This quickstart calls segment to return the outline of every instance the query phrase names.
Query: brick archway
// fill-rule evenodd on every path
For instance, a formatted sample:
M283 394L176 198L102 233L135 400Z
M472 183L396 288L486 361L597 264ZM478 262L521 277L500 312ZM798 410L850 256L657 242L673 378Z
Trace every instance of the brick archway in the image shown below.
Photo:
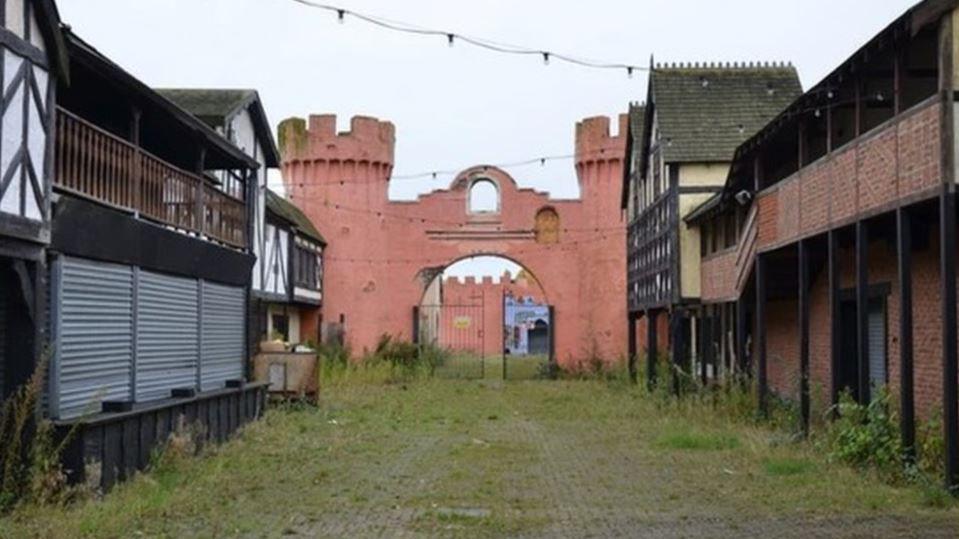
M412 338L412 307L419 304L425 287L440 268L463 258L482 254L507 258L528 269L536 278L556 311L556 357L561 365L571 366L594 355L613 361L624 356L626 333L625 274L625 229L619 205L625 149L625 115L620 118L620 135L611 136L609 118L591 118L577 124L575 165L581 194L579 199L552 199L548 194L519 186L506 171L490 166L475 166L460 173L446 189L435 190L412 201L391 201L387 194L393 163L394 125L369 118L354 118L348 133L336 133L334 115L286 120L280 128L284 183L288 194L327 237L324 318L330 322L344 321L347 338L356 353L372 348L383 333ZM474 181L488 178L498 187L498 212L472 213L468 205L469 188ZM539 212L547 208L556 213L558 238L537 241L536 219Z

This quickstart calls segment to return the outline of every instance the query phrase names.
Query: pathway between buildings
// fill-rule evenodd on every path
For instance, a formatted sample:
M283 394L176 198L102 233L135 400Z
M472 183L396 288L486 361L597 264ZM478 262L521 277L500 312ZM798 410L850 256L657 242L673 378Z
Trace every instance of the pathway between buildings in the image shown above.
M588 382L435 381L392 385L351 385L328 389L321 409L277 410L226 447L199 460L180 460L117 490L103 500L63 509L24 509L0 525L0 536L40 535L51 536L227 536L416 537L422 536L625 537L956 537L959 532L957 508L927 509L917 489L889 487L841 466L828 464L820 455L771 432L726 420L700 405L689 410L663 409L631 387Z

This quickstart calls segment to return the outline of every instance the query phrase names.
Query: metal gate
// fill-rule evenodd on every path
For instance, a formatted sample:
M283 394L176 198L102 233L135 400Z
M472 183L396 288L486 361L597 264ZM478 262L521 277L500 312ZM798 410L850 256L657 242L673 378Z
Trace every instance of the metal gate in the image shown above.
M502 375L503 379L531 379L552 377L555 373L553 311L552 306L537 303L530 298L519 298L503 295L503 334Z
M427 347L434 347L442 352L443 359L433 372L437 376L451 378L482 378L486 376L486 355L498 353L488 347L485 323L485 305L481 298L480 303L459 305L453 304L421 305L416 315L416 331L419 345Z

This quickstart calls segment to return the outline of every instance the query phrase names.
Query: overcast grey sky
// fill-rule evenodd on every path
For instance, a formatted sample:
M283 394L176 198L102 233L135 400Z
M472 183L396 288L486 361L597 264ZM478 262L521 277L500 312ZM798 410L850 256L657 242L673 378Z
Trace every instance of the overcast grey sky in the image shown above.
M341 130L356 113L392 120L397 126L396 174L463 168L474 164L510 162L545 155L572 153L574 123L584 117L625 112L628 102L645 98L646 74L629 79L624 72L594 70L553 62L547 67L537 58L499 55L460 44L450 50L443 38L397 34L353 20L338 25L335 15L283 0L59 0L63 18L75 31L149 85L168 87L250 87L260 90L273 125L288 116L330 112L338 114ZM595 0L588 1L522 0L453 1L449 0L327 0L346 8L424 26L608 61L647 65L651 54L659 61L791 61L797 66L804 88L808 88L915 2L911 0ZM509 170L520 184L551 192L555 198L578 196L574 170L569 161ZM449 184L450 176L436 180L394 181L390 193L395 198L406 198Z

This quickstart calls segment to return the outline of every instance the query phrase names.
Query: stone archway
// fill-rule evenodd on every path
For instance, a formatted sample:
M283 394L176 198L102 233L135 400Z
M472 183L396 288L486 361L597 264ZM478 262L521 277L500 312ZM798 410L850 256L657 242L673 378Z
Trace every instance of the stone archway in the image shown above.
M557 362L567 367L598 356L609 361L620 359L625 352L625 231L619 205L625 147L623 135L611 136L609 118L587 119L576 126L576 171L581 193L580 199L555 200L545 193L522 187L505 171L491 166L475 166L460 173L447 189L433 191L413 201L390 201L387 194L393 162L394 128L391 124L367 118L353 118L351 132L336 134L334 116L312 116L309 121L290 119L281 125L284 183L292 201L300 206L327 238L324 319L343 323L347 338L356 353L372 348L382 333L412 338L412 313L434 271L462 258L484 254L509 258L533 273L555 309ZM470 187L477 181L491 181L497 188L497 211L471 212L468 201Z

